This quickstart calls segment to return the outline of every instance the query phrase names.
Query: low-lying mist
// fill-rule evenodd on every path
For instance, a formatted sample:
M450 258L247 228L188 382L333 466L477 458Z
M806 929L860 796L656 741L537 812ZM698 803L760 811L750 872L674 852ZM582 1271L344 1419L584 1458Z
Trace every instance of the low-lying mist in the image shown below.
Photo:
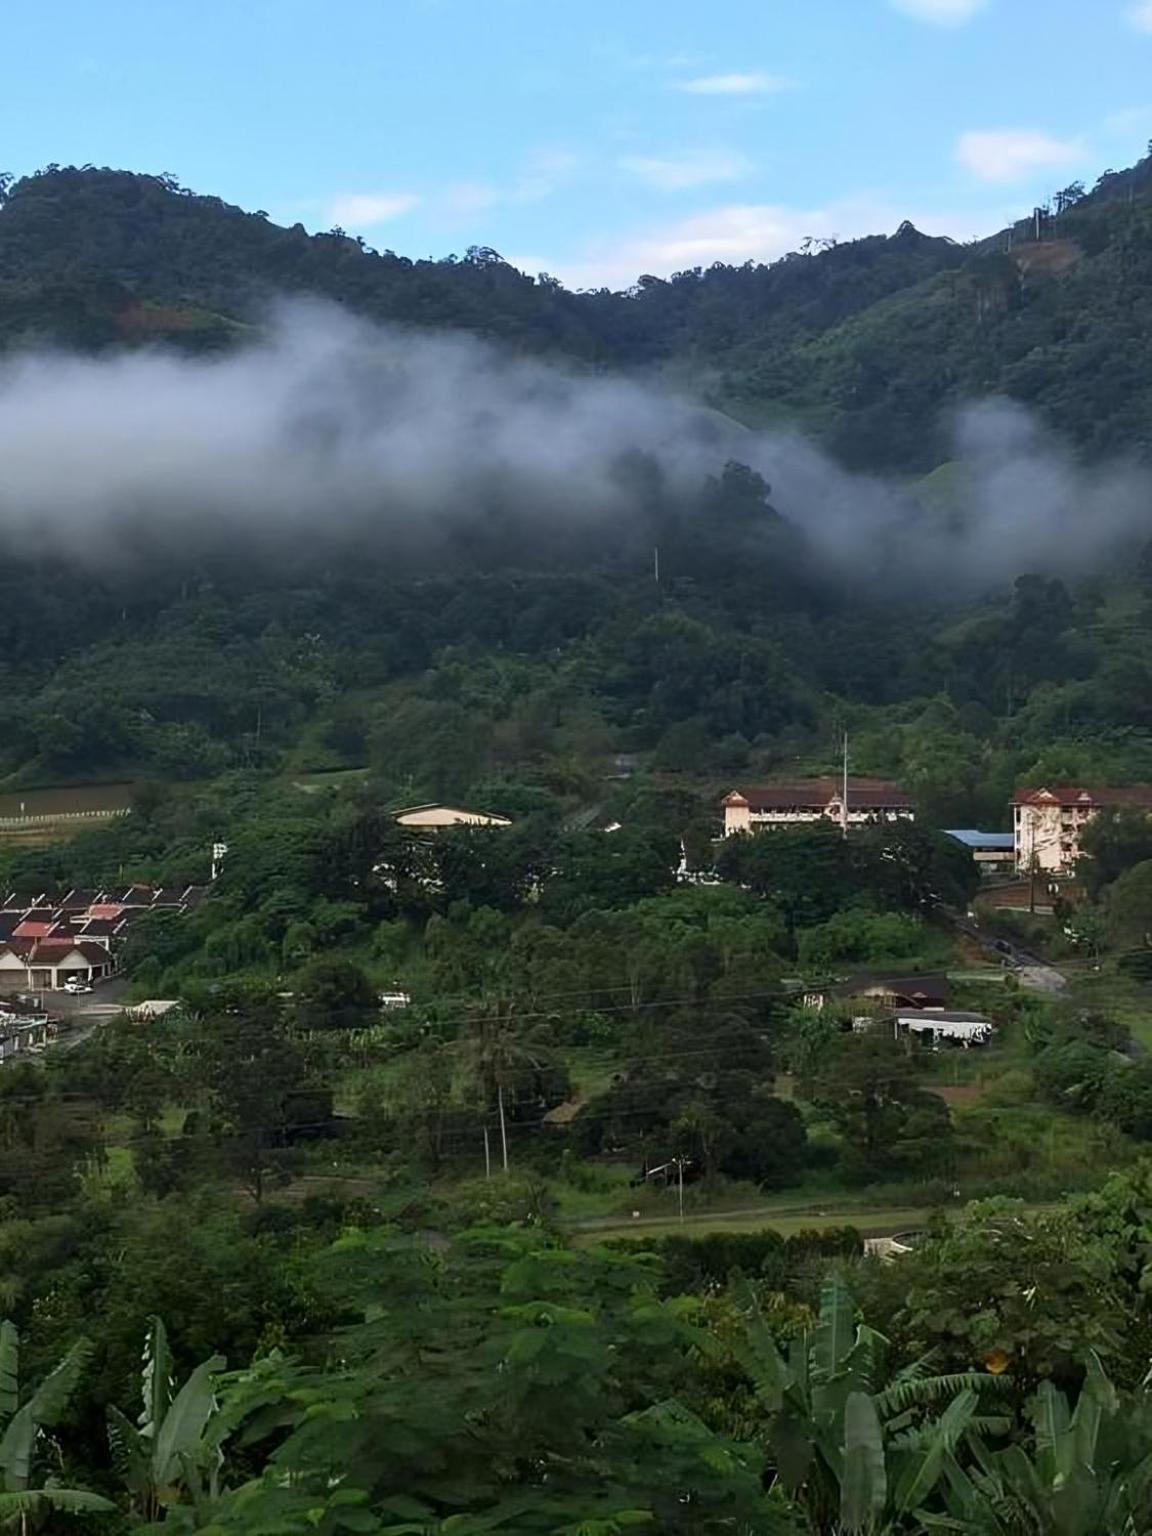
M842 471L809 441L789 431L753 432L650 383L584 374L518 357L472 338L379 329L323 305L283 306L254 340L224 354L196 357L156 350L87 357L42 351L13 355L0 366L0 529L10 536L106 562L144 526L178 557L180 532L209 527L300 537L317 530L362 529L368 519L403 546L449 537L483 510L531 521L535 538L550 529L617 530L639 515L637 476L623 469L644 462L660 498L684 508L731 458L753 467L772 485L772 503L822 558L853 573L902 571L958 584L997 581L1023 570L1073 570L1108 559L1126 542L1152 534L1152 479L1134 463L1086 467L1052 441L1026 411L1007 401L982 402L957 413L947 507L920 503L905 486Z

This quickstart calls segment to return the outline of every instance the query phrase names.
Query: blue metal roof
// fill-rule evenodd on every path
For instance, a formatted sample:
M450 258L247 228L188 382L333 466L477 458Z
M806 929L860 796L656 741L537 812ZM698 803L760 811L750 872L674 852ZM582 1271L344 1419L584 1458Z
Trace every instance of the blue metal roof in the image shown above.
M1003 850L1008 851L1014 849L1014 834L1010 832L987 832L971 829L947 829L944 834L968 847L992 850Z

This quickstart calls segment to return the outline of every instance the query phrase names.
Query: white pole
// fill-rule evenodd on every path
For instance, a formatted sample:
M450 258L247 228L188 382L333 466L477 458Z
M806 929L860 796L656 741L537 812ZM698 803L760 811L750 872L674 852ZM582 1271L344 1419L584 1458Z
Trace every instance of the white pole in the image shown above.
M683 1175L683 1158L677 1158L678 1176L678 1188L679 1220L682 1225L684 1221Z
M503 1170L506 1174L508 1170L508 1152L502 1083L498 1083L498 1099L499 1121L501 1137Z
M841 815L842 835L847 839L849 822L848 817L848 769L849 763L848 734L845 730L843 738L842 806Z
M491 1175L491 1163L489 1133L486 1122L483 1128L483 1134L485 1161L485 1173L486 1179L490 1179Z

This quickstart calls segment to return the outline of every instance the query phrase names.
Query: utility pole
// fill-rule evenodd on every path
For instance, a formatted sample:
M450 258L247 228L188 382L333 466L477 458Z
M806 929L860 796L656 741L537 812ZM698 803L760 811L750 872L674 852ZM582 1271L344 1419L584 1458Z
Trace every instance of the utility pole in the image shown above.
M847 839L849 823L848 815L849 807L848 803L849 793L849 739L846 729L843 736L842 796L841 823L843 839Z
M684 1222L684 1197L683 1174L683 1157L677 1157L678 1181L678 1194L679 1220L682 1225Z
M508 1151L502 1081L498 1081L498 1106L502 1153L502 1163L504 1174L508 1173Z
M659 548L655 545L653 553L653 570L655 584L659 585L660 579Z
M485 1175L486 1179L491 1179L491 1158L488 1126L485 1121L483 1128L483 1135L485 1162Z

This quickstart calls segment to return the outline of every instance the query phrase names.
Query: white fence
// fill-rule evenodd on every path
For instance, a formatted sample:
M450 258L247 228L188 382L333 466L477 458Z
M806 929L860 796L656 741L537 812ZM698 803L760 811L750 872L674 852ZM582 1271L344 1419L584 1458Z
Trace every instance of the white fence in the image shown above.
M18 828L28 826L50 824L61 821L79 819L106 819L129 814L129 807L109 809L48 812L31 814L14 817L0 817L0 828Z

